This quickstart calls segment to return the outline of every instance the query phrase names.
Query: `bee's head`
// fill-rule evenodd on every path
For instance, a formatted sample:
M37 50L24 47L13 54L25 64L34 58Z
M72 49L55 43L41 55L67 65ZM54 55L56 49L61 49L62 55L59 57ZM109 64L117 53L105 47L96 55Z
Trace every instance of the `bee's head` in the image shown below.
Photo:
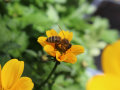
M67 49L70 49L72 45L73 44L69 44Z

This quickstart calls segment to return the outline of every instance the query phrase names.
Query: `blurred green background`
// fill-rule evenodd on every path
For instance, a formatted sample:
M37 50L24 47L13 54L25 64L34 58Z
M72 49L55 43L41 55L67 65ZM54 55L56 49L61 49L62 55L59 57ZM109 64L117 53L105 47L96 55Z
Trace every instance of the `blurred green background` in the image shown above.
M109 43L111 43L117 40L118 38L118 31L109 28L109 23L107 19L99 17L100 16L92 16L96 9L95 7L91 5L92 0L37 0L0 0L0 62L3 66L5 62L6 62L12 58L17 58L21 60L25 61L25 67L23 76L27 76L31 77L35 85L33 90L85 90L85 86L87 81L90 77L90 76L87 72L88 67L97 69L94 63L94 57L98 56L103 48ZM46 30L55 29L59 33L59 29L57 25L58 24L60 25L62 29L67 30L68 30L73 33L73 37L72 44L75 45L75 44L84 46L85 50L85 53L78 56L78 61L74 64L70 64L62 62L58 67L55 73L46 85L40 89L38 88L41 83L45 80L52 69L54 65L55 62L52 62L48 56L43 50L42 46L38 44L37 39L40 36L45 36L46 34L45 35Z

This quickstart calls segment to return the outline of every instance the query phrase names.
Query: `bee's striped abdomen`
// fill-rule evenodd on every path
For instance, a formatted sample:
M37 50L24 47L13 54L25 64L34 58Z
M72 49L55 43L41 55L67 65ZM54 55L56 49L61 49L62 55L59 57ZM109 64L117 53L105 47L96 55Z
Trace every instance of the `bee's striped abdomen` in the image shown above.
M46 41L51 43L55 43L60 42L61 38L58 36L50 36L52 37L48 37Z

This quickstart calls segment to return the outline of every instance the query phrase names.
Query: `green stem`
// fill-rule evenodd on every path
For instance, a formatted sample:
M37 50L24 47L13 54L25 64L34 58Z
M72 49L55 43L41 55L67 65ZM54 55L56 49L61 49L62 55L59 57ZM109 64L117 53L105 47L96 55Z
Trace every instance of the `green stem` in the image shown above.
M55 71L57 67L60 63L61 62L56 61L56 62L51 72L43 83L41 83L40 88L44 86L48 81L51 77L52 75Z

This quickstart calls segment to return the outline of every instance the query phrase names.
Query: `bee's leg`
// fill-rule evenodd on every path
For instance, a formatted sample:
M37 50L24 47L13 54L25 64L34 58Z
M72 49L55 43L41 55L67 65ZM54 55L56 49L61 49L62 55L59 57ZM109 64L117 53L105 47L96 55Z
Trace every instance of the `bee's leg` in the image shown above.
M55 48L57 49L58 48L58 44L56 42L55 44Z

